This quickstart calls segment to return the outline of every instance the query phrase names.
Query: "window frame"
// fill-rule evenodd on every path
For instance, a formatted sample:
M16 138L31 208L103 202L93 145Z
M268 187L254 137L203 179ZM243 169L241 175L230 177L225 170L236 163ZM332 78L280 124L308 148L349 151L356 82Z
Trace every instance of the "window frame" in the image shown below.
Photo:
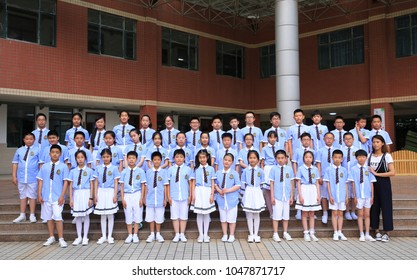
M260 78L263 79L269 78L275 76L276 76L276 48L275 44L269 44L271 45L264 46L259 48L260 62ZM264 71L266 68L264 70L264 61L262 61L266 58L268 62L266 74ZM265 56L263 53L265 49L267 53Z
M417 13L412 13L414 14L409 14L401 16L395 18L395 38L396 54L396 58L401 58L413 56L417 56L417 35L414 39L413 36L413 31L415 28L417 34ZM407 38L409 46L409 52L403 54L399 53L400 49L399 42L399 31L401 31L404 30L408 31ZM409 24L408 22L408 26L403 27L399 27L399 21L402 19L406 19L404 18L408 18ZM413 18L414 17L415 22L413 25Z
M232 77L240 79L245 79L245 47L234 44L221 41L216 41L216 74L219 75ZM225 74L224 67L224 56L226 55L231 56L235 58L235 74L233 75ZM234 54L229 53L228 55L225 51L224 52L225 47L230 47L228 48L234 47ZM241 52L241 57L239 57L238 51L240 50ZM241 68L239 72L239 62L240 60L240 64ZM221 63L221 65L218 64ZM219 51L220 48L220 53Z

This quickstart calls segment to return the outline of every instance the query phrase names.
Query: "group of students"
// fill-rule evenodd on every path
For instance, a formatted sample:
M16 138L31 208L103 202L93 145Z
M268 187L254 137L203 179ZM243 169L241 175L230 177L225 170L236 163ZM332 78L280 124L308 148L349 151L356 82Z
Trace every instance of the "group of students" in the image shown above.
M12 176L20 195L20 215L12 222L19 223L25 221L27 203L30 209L29 222L36 222L35 212L36 198L41 205L41 219L48 224L49 239L43 244L47 246L56 242L54 235L56 227L60 247L67 247L63 234L62 213L66 195L69 188L69 201L77 232L73 245L87 245L91 213L100 215L102 235L97 242L113 244L114 215L119 209L118 199L122 201L128 235L124 243L139 242L138 231L143 219L143 210L146 205L145 221L150 224L150 234L145 242L165 242L160 231L164 218L166 203L170 204L170 216L175 234L173 242L187 242L185 234L189 210L197 214L198 242L210 242L209 232L210 214L218 207L224 242L234 242L239 203L246 214L249 233L247 242L262 242L259 235L260 213L267 209L273 222L273 240L279 242L278 223L282 221L284 240L293 240L287 230L291 206L296 200L297 218L302 220L305 241L319 241L314 232L315 211L323 209L322 222L327 223L328 209L332 210L333 240L347 240L342 231L344 210L346 219L357 219L361 241L376 241L370 234L370 228L376 231L376 240L389 241L389 232L393 230L392 213L392 195L389 177L394 175L393 161L387 149L391 143L389 136L381 127L381 117L377 115L371 117L372 131L365 130L367 118L358 115L355 128L348 132L344 130L344 119L338 115L335 120L335 130L330 132L321 122L323 116L317 111L312 114L313 126L303 125L305 116L300 108L294 111L295 124L286 131L280 128L281 115L277 112L270 113L271 128L263 132L254 125L255 115L252 111L245 114L246 127L240 128L237 116L230 119L231 130L222 131L223 119L217 115L212 118L213 132L201 132L199 117L190 118L190 130L186 133L175 130L172 116L164 117L165 129L157 132L151 128L151 118L147 115L141 116L141 130L129 124L129 112L119 112L120 124L106 131L104 118L97 119L91 136L81 125L83 116L75 112L72 117L73 127L66 132L64 145L59 144L59 133L46 129L46 116L41 113L36 116L37 129L23 136L24 145L17 150L12 163ZM379 215L382 208L384 235L379 232Z

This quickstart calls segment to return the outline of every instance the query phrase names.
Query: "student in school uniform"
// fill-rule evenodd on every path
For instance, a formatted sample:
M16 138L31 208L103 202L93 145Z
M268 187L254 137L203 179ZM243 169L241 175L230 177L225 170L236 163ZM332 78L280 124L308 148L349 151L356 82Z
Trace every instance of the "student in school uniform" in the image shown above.
M231 147L232 139L232 135L229 133L223 133L222 138L223 148L219 149L216 154L215 163L215 168L216 172L223 169L223 159L225 155L229 153L233 155L234 161L234 166L233 166L236 171L239 172L239 164L237 160L237 152L232 148Z
M99 116L95 121L95 127L91 134L89 143L90 147L90 152L92 153L93 161L92 168L94 169L95 167L98 151L103 148L105 143L104 142L104 133L106 132L105 125L105 120L104 116Z
M145 171L152 168L153 166L152 155L155 151L161 153L162 158L162 162L160 168L164 169L168 168L170 163L168 151L163 147L162 146L163 139L161 133L157 131L157 132L154 133L152 137L154 145L148 148L145 160L146 160L146 164Z
M68 154L68 161L67 165L70 170L76 168L78 164L77 163L75 155L76 152L81 150L85 152L87 157L86 162L87 166L90 168L92 167L93 159L91 152L86 148L84 146L85 140L85 136L83 132L82 131L78 131L74 133L74 138L75 146L71 149L69 149Z
M276 145L277 136L276 131L272 130L268 134L268 144L262 149L261 156L261 166L264 170L265 178L269 178L270 171L276 164L275 154L278 149ZM269 213L271 218L273 213L272 211L271 196L270 188L268 179L263 184L263 192L265 200Z
M295 124L291 126L287 129L287 138L289 155L291 160L293 158L293 154L297 148L301 147L301 135L306 132L309 133L310 130L309 126L308 126L303 123L305 116L303 110L299 109L295 109L293 114L294 116Z
M368 147L369 151L372 151L372 140L373 136L377 135L381 135L383 137L386 144L387 151L389 154L390 150L390 145L393 145L392 141L388 132L382 129L382 119L380 115L373 115L371 118L371 126L372 128L369 134L368 143Z
M231 147L237 151L239 151L240 142L241 144L243 141L243 136L240 132L239 123L238 117L234 115L232 116L231 116L229 120L229 124L231 127L232 128L228 131L227 132L231 134L232 134L232 145Z
M169 152L176 147L176 136L180 131L174 127L175 122L174 121L173 116L169 115L166 115L164 119L165 129L161 131L161 133L163 141L162 146L166 148Z
M136 152L137 153L137 157L136 166L145 170L147 170L143 167L146 167L145 162L147 151L146 147L141 144L141 133L137 129L133 129L129 132L132 142L132 144L128 145L123 152L124 160L124 166L126 167L128 166L127 155L130 151Z
M215 166L215 162L216 154L215 150L211 147L209 145L210 141L210 137L209 132L202 132L200 136L200 140L201 144L200 148L197 148L197 152L196 154L201 150L205 149L210 156L210 162L209 164L213 167Z
M324 146L324 135L329 131L327 126L322 124L321 123L322 119L322 115L320 111L319 110L315 110L312 114L312 119L313 123L310 127L310 133L312 140L312 148L316 151L317 151Z
M49 145L47 137L47 135L50 130L46 127L46 123L47 119L46 115L42 113L38 113L35 118L37 126L37 128L31 132L35 135L35 143L38 147L38 148L41 154L45 148L46 149L47 149Z
M215 115L212 119L212 124L213 130L209 133L210 139L210 147L214 149L216 153L219 149L223 148L222 147L222 143L221 136L222 136L224 132L222 129L222 123L223 123L222 119L220 115Z
M88 147L88 142L90 141L90 137L88 131L84 129L81 125L82 121L82 115L77 112L72 115L72 123L73 127L67 130L65 136L65 141L67 146L69 150L75 147L74 134L79 131L83 132L85 136L85 141L84 146Z
M253 150L258 152L259 155L262 155L261 154L258 149L253 146L253 142L254 138L252 134L246 133L248 134L244 135L244 139L245 147L239 151L238 156L239 168L240 166L241 173L249 166L248 157L247 159L248 152ZM259 162L259 167L261 162Z
M348 174L350 174L351 167L357 164L357 159L356 161L355 152L359 149L353 145L354 141L353 134L350 132L346 132L343 137L344 139L344 145L342 149L343 157L342 166L347 169ZM346 220L357 220L358 218L355 212L356 208L356 204L354 202L354 195L351 181L348 181L348 198L349 200L346 206L345 216Z
M67 165L69 156L67 147L59 143L59 135L57 131L56 130L52 130L48 132L47 137L48 138L49 146L44 149L40 154L40 157L39 162L40 166L51 161L50 154L50 147L53 145L58 145L61 147L61 151L60 162L66 163Z
M264 135L262 140L263 146L263 147L267 145L268 143L268 133L271 131L275 131L277 134L277 142L276 140L277 145L276 145L278 149L287 150L287 133L284 129L280 128L281 116L278 112L271 112L269 116L270 122L272 126L264 132Z
M61 151L61 147L58 145L51 145L50 152L51 162L43 165L37 174L38 184L38 200L41 205L41 218L48 221L47 222L49 237L43 246L49 246L56 242L54 235L55 227L57 231L59 239L59 247L64 248L68 246L63 237L63 224L62 213L65 201L65 196L68 184L67 180L69 173L68 167L63 163L59 161Z
M176 135L176 141L177 145L171 152L169 156L170 161L170 165L174 165L176 163L175 158L175 151L179 149L183 149L185 156L185 164L192 169L194 168L194 156L193 151L186 147L186 137L184 133L180 132Z
M261 151L262 151L262 136L263 138L262 130L254 125L255 119L255 113L251 111L249 111L245 113L245 120L246 126L240 130L242 139L244 135L248 133L253 135L254 137L254 141L253 145ZM240 148L239 150L243 148L244 148L244 143L241 143Z
M122 151L124 150L126 146L132 143L129 132L132 130L136 128L128 123L130 116L129 112L128 112L124 110L119 113L119 116L120 124L113 127L113 132L115 133L116 145L120 147Z
M105 144L104 148L100 150L99 154L97 155L96 166L102 165L103 164L103 160L101 156L102 150L107 149L111 151L111 165L115 166L118 168L119 174L123 169L123 153L119 147L120 146L116 146L116 136L114 132L112 131L106 131L104 135L104 140Z
M354 139L353 146L359 149L369 150L368 149L368 144L367 142L369 138L370 132L365 128L367 123L367 119L365 115L361 114L358 114L355 120L355 127L348 132L352 133Z
M152 136L155 131L156 130L152 129L152 124L150 116L145 114L146 115L142 115L141 120L141 127L140 131L142 135L142 145L143 145L147 148L153 146L152 137Z
M200 119L195 116L191 118L189 125L190 127L190 131L186 132L186 146L195 153L201 145L200 141L199 140L201 135L200 126Z
M343 147L343 136L347 131L344 130L345 122L344 123L344 118L341 116L336 116L334 122L335 129L330 132L334 135L334 141L333 145L338 149L342 149Z
M26 133L24 136L23 141L25 145L21 147L16 151L12 161L12 183L18 187L20 202L20 215L12 221L15 223L19 223L26 220L26 214L25 214L27 205L29 202L30 216L30 223L36 223L35 211L37 194L38 184L36 176L37 176L39 169L39 150L38 145L35 145L35 135L32 133Z

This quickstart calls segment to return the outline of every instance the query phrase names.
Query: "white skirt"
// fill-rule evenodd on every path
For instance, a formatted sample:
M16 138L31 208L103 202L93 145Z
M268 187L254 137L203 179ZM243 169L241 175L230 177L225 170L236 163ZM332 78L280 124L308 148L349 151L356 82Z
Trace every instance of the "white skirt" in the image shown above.
M195 204L190 206L190 210L194 211L194 213L201 214L208 214L215 211L216 209L214 202L210 204L211 188L209 187L197 186L195 189Z
M321 210L321 206L320 201L318 203L317 198L317 190L316 185L310 184L312 185L308 185L302 184L301 187L301 192L304 199L304 202L305 203L301 204L299 199L299 195L298 194L297 201L295 207L297 209L304 211L316 211Z
M114 192L114 188L100 188L99 187L98 192L97 201L98 199L97 205L96 205L94 210L94 214L101 215L108 215L116 213L119 210L118 203L113 203Z
M262 189L260 187L256 187L248 186L245 190L241 205L243 209L243 211L254 213L259 213L265 210L265 206L266 207Z
M74 204L72 209L71 210L71 214L75 217L83 217L88 215L93 212L94 209L93 204L90 208L88 204L90 196L90 189L77 189L79 190L74 190L73 196L73 200Z

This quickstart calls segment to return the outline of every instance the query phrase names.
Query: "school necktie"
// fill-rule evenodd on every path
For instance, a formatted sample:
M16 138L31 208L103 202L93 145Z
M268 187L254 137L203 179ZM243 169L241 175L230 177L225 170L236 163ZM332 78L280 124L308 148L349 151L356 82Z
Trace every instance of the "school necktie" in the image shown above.
M133 173L133 169L130 169L129 181L129 185L132 186Z
M337 166L335 175L336 179L336 184L340 183L339 182L339 169Z
M312 184L312 179L311 168L312 167L308 168L308 178L309 176L308 180L309 178L309 184Z
M217 139L217 143L220 144L220 136L219 131L216 131Z
M255 169L253 168L252 167L251 174L251 185L254 186L254 173Z
M176 183L179 182L180 172L180 166L178 166L176 174L175 181Z
M107 179L106 177L107 171L107 166L104 167L102 182L105 183Z
M204 178L204 182L207 183L208 182L207 177L206 169L207 168L203 167L203 172L204 176L203 174Z
M126 137L125 136L125 125L123 125L122 128L122 138Z
M274 158L275 156L275 146L273 145L271 147L273 152Z
M236 135L237 131L235 130L234 129L233 140L233 145L236 145Z
M137 150L137 144L135 144L134 147L134 152L138 151Z
M159 150L159 147L157 147L157 152L161 152Z
M376 135L380 134L379 133L379 131L376 131Z
M158 171L155 171L154 174L153 187L156 188L157 186L157 177Z
M363 168L361 165L360 170L360 184L364 183L363 182L363 178L364 180L363 175Z
M111 146L108 146L108 148L111 152Z
M38 144L41 144L42 140L42 135L43 131L41 130L40 130L38 142Z
M53 163L51 169L50 175L50 179L53 180L54 178L55 164L56 163Z
M339 131L339 145L342 145L342 133L343 132Z
M222 185L221 183L221 189L224 189L225 187L225 185L227 173L223 173L224 177L223 175Z
M146 131L144 128L143 133L143 144L146 144Z
M281 166L280 175L280 182L283 182L283 166Z
M224 157L226 154L227 156L228 150L229 149L226 149Z
M332 149L328 148L328 152L327 161L329 164L331 161L331 151L330 150Z
M78 131L78 130L77 126L74 131L74 133Z
M192 142L193 146L196 146L196 132L193 132L193 141Z
M277 137L277 142L279 142L279 139L278 130L276 127L275 130Z
M81 168L79 171L79 174L77 182L77 186L80 186L81 184L82 173L83 171Z
M252 127L250 127L249 130L249 134L252 134Z
M349 164L350 160L350 152L351 148L349 147L348 146L347 157L347 161Z
M298 138L300 138L301 134L301 125L298 125Z
M168 145L171 145L171 132L172 131L168 130Z
M30 147L27 147L27 149L23 158L24 162L25 161L27 160Z
M99 147L101 138L101 132L99 132L96 146Z
M320 140L320 135L319 131L318 126L315 126L316 132L316 136L317 140Z

